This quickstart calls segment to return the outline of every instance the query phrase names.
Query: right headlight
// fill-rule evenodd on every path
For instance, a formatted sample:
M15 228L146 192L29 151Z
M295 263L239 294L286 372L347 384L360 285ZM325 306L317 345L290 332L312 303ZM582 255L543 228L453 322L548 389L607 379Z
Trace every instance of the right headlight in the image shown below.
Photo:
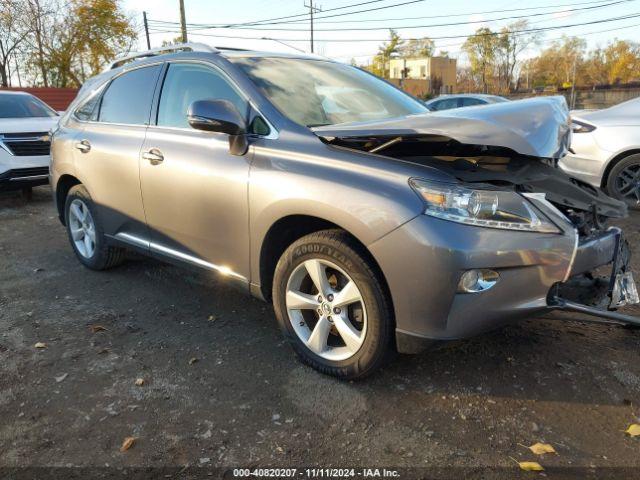
M441 183L417 179L410 179L409 184L425 202L425 214L435 217L460 223L490 228L548 233L561 233L560 229L524 197L512 191L472 189L462 185Z

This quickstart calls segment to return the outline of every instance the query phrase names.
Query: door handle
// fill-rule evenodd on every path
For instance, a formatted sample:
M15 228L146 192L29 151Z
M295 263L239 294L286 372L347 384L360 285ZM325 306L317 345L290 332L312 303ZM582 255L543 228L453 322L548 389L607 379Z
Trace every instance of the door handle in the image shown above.
M149 150L142 153L142 158L149 161L152 165L157 165L163 162L164 158L164 157L161 152L157 149L154 148Z
M79 150L83 153L88 153L91 149L91 145L89 141L87 140L83 140L75 144L75 148Z

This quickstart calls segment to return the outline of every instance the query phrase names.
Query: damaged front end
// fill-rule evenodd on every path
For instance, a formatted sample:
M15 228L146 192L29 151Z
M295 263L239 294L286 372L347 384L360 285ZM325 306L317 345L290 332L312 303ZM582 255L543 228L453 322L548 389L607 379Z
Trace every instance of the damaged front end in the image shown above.
M548 306L555 309L571 310L629 324L640 325L640 319L614 312L617 308L640 301L629 265L629 248L620 228L608 227L609 220L627 217L627 205L610 197L599 189L567 175L557 167L558 160L568 152L571 137L570 120L564 99L560 97L534 99L407 117L379 122L354 123L314 128L314 132L327 144L370 153L435 168L450 175L452 179L467 186L483 188L490 186L514 191L549 209L566 222L564 233L575 238L571 264L564 279L553 286L547 300Z

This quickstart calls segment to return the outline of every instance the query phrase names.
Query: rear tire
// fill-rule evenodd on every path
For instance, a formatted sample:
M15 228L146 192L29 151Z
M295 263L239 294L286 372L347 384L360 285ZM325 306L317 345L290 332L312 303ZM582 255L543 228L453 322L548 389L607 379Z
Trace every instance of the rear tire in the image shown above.
M69 190L65 203L65 222L70 242L76 256L83 265L93 270L105 270L119 265L124 261L126 250L108 245L100 221L97 210L86 188L82 185L76 185Z
M277 318L282 331L301 360L320 372L343 379L357 379L367 376L385 364L393 354L393 317L389 299L382 282L366 252L343 230L325 230L304 236L288 247L279 260L275 270L273 289L273 302Z
M640 154L634 154L622 159L615 164L609 173L605 187L608 194L612 197L625 202L631 208L636 209L640 209Z

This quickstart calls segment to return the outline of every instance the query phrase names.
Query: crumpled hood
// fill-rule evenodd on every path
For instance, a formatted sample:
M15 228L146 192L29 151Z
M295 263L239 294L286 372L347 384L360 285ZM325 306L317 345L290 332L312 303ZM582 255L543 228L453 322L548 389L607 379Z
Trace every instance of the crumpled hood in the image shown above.
M365 137L396 137L435 136L448 137L463 144L492 146L508 148L522 155L558 159L566 154L570 145L570 117L565 99L561 95L552 97L543 97L428 113L378 121L357 122L317 127L312 128L314 133L323 139Z
M60 118L61 117L35 117L33 118L0 118L0 135L10 133L35 133L48 132L56 126Z

